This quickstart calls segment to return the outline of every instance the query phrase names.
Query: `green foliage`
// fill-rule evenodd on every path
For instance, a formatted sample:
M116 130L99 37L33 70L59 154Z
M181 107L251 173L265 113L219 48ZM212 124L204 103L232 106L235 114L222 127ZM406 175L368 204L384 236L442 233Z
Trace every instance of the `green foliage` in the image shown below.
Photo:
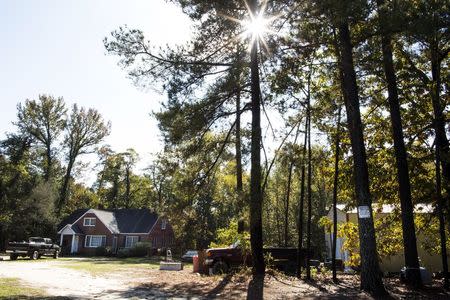
M433 215L425 214L417 214L415 219L415 223L417 230L418 236L421 237L419 244L430 254L435 255L441 253L440 245L439 230L439 223L437 219ZM447 235L446 246L448 250L450 247L450 233L450 229L447 225L446 230L446 237Z
M264 256L264 260L266 267L266 268L271 269L273 269L274 265L274 259L271 253L266 253Z
M96 248L95 249L95 256L110 256L112 255L112 251L111 247L98 247Z
M55 144L66 125L66 109L64 101L62 97L56 98L46 95L40 95L38 101L32 100L26 100L24 105L20 104L17 107L18 111L17 115L18 119L16 124L22 134L29 136L32 138L33 143L36 143L38 148L43 148L41 152L45 157L45 165L43 166L44 176L47 181L53 174L56 165L55 156L55 150L58 150Z
M131 248L125 248L119 249L118 254L117 252L117 257L123 258L130 257L139 257L150 256L152 248L152 246L150 242L138 242Z
M225 228L221 228L217 230L217 237L215 242L211 242L208 248L228 247L238 241L239 241L239 247L245 251L250 249L249 237L249 233L247 232L238 233L238 222L234 220L230 222L229 227Z
M318 222L318 225L324 228L325 232L328 233L332 232L333 221L329 218L326 216L324 216L320 218Z
M130 250L130 252L131 256L136 257L138 257L149 256L152 248L152 246L151 242L137 242Z
M338 237L344 238L343 247L342 245L343 250L348 251L349 255L349 259L347 263L350 266L360 266L361 259L359 252L360 247L359 244L359 240L358 225L354 223L350 222L346 222L338 225Z
M96 192L96 196L98 196L98 203L96 206L100 205L105 208L121 208L144 207L156 208L154 187L149 176L145 175L136 175L134 169L139 159L138 155L134 149L128 149L124 152L116 153L108 147L102 147L100 150L100 170L97 175L97 180L95 184Z
M24 240L31 236L45 236L50 234L53 238L53 232L55 232L56 220L54 212L54 204L57 198L57 188L52 183L48 182L46 183L38 183L32 190L28 196L24 198L18 203L12 214L9 232L15 239Z

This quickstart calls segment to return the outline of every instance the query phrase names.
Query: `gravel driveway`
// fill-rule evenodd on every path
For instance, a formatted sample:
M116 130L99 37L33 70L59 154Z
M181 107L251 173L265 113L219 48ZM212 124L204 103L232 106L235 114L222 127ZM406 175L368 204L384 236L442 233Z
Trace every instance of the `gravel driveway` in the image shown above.
M94 276L88 272L68 269L62 267L66 263L72 263L78 259L74 258L69 261L65 260L60 260L44 259L37 261L0 261L0 277L18 278L26 285L44 290L50 296L60 296L85 299L122 299L125 292L129 290L133 285L125 278L113 275Z

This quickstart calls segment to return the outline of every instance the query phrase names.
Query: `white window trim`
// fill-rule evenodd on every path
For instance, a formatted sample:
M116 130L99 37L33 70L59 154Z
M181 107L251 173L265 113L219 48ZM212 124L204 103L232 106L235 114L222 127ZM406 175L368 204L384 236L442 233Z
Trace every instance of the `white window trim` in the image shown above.
M84 244L85 248L94 248L103 247L103 245L97 246L91 246L89 245L88 247L87 242L88 238L86 237L90 237L90 241L92 241L92 237L101 237L103 239L104 236L105 240L105 247L106 245L106 235L87 235L85 236L85 240Z
M83 221L83 226L88 227L95 227L96 222L96 218L94 217L85 217ZM94 224L92 226L92 221L90 220L95 220ZM88 222L89 224L86 223L87 219L88 220L90 221Z
M133 236L129 235L131 236L126 236L125 241L125 248L132 248L138 241L139 243L139 236ZM132 239L136 238L136 242L132 245L131 246L127 246L128 242L127 244L129 238L133 238Z
M161 230L165 230L167 226L167 220L163 219L161 223Z

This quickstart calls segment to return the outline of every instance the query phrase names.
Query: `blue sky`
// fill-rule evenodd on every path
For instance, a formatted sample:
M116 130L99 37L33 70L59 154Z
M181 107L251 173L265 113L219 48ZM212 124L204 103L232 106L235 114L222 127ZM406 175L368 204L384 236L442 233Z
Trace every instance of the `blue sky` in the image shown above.
M143 163L149 160L149 153L154 153L161 149L158 129L155 121L149 115L150 111L159 110L159 104L166 96L150 91L142 91L136 88L117 64L118 58L106 55L102 40L113 30L125 24L130 28L138 28L144 31L146 37L156 44L170 44L181 43L189 39L190 25L188 18L183 15L180 8L163 0L149 0L145 1L131 0L122 1L112 0L43 0L37 1L27 0L0 0L0 37L2 46L0 48L0 139L4 138L6 132L15 130L11 122L16 119L16 104L27 99L37 99L38 95L43 93L63 97L69 106L76 102L82 106L96 108L112 125L112 132L105 142L111 145L115 151L122 151L130 147L135 148L143 159Z

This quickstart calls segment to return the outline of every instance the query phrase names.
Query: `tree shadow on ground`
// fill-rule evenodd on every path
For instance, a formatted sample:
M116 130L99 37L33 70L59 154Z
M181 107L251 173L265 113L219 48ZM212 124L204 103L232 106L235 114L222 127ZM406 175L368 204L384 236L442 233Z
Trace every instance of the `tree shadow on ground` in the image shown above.
M299 297L302 299L353 299L373 299L373 298L359 289L359 286L347 281L340 281L333 283L331 279L319 280L314 279L306 280L306 279L291 281L293 280L284 281L285 277L275 275L271 275L270 278L287 287L293 289L291 291L291 298L295 299ZM293 291L296 296L292 296Z
M242 294L246 292L246 285L238 289L234 284L232 289L227 289L227 286L234 274L228 274L220 280L216 285L213 285L209 282L186 282L173 284L169 282L161 283L144 283L119 293L118 296L122 298L143 297L149 299L158 298L180 297L189 299L195 297L203 299L238 299L242 298Z
M432 285L426 285L419 289L412 288L400 283L399 279L390 279L385 279L385 284L386 288L391 294L397 298L402 299L450 299L450 290L445 290L441 281L435 280Z

